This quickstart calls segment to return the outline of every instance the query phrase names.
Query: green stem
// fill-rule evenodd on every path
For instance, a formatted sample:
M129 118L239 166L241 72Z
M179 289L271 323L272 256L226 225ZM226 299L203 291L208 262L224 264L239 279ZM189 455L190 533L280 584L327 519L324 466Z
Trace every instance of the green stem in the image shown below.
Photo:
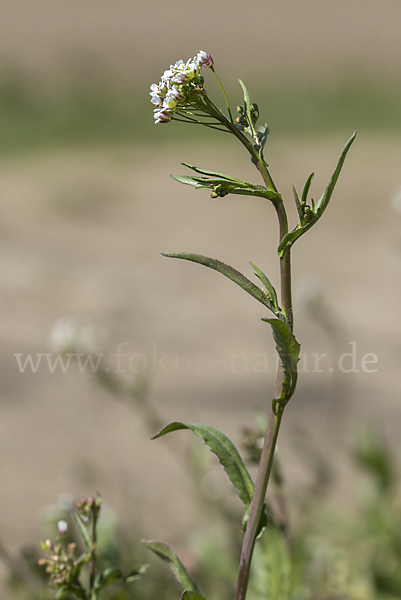
M251 505L249 518L246 529L243 542L235 600L245 600L250 573L250 569L255 543L264 506L267 487L271 472L276 444L282 417L282 412L276 416L271 409L260 461ZM281 383L278 376L277 386L281 388Z
M218 82L224 96L228 112L230 117L231 123L233 123L233 119L231 111L229 104L228 98L225 91L223 86L213 66L210 67L216 78Z
M235 600L245 600L247 591L253 554L265 501L266 492L272 468L276 444L280 428L284 407L282 407L276 415L271 408L260 461L246 530L243 541ZM286 249L280 260L281 304L287 322L292 331L293 324L292 311L291 276L291 270L290 249ZM276 188L265 163L253 147L237 129L237 136L250 152L267 188L277 192ZM286 213L282 199L273 202L277 214L279 225L279 243L288 232L288 222ZM279 398L282 393L282 386L284 379L283 365L280 360L276 381L275 398ZM241 138L245 139L247 145Z
M96 572L95 566L96 564L96 554L95 556L96 549L96 545L97 537L96 533L97 523L97 517L98 513L96 509L92 509L92 527L91 538L93 550L92 555L89 562L89 596L90 600L96 600L97 596L96 591L94 591L94 587Z

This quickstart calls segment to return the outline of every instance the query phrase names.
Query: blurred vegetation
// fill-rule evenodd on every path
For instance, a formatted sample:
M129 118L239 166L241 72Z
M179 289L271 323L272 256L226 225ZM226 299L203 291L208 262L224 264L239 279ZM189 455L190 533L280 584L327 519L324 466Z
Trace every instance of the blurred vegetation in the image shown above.
M273 488L269 494L268 508L269 522L266 533L257 544L248 596L250 600L400 600L401 592L401 479L396 459L383 440L369 429L359 431L350 449L349 455L355 466L353 482L347 489L347 498L356 502L350 510L340 510L330 499L333 482L330 464L311 448L307 438L298 440L304 446L305 470L310 475L296 494L287 499L282 470L277 462ZM188 535L189 554L180 558L191 563L190 571L209 600L229 600L233 597L242 539L240 514L222 496L206 493L204 483L209 464L205 457L210 456L202 444L187 447L187 458L182 464L192 478L194 494L204 518L202 531ZM117 563L126 572L139 563L151 563L148 571L138 582L105 588L102 597L106 600L172 600L181 597L182 590L168 569L141 544L140 539L144 533L133 515L125 515L123 522L106 506L99 527L98 570ZM25 548L19 557L5 561L9 567L8 596L9 600L50 600L56 593L48 587L45 571L36 563L41 554L39 548ZM121 399L130 400L142 414L145 426L155 425L157 415L150 416L153 408L146 402L148 382L140 379L132 388L115 387L107 378L102 384ZM254 430L244 430L244 448L251 463L257 463L261 430L258 425ZM70 521L71 541L77 541L71 521L70 511L61 505L44 525L44 535L53 536L60 518ZM286 503L291 507L291 523L282 508Z
M156 141L159 145L166 139L160 131L161 125L155 131L148 93L151 82L139 81L135 87L113 86L106 82L80 78L61 89L49 82L45 85L36 85L17 69L6 68L0 71L0 152L29 151L47 147L89 145L117 143L140 143ZM266 119L274 128L274 134L309 135L349 132L354 129L375 132L380 131L395 134L401 134L400 108L401 104L401 82L378 83L372 80L345 77L331 80L317 81L272 81L265 87L252 80L246 82L253 100L257 100L261 110L262 120ZM232 82L226 82L232 107L241 101L240 87ZM184 138L193 137L193 129L175 123L175 136ZM210 133L199 128L198 133L201 140ZM171 130L168 139L171 144Z

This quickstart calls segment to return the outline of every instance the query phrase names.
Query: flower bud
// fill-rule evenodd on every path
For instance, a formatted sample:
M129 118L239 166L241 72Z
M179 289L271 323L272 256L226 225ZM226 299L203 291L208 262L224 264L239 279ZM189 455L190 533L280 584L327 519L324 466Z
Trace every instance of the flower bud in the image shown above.
M197 96L201 98L206 96L207 94L206 90L200 85L197 85L193 90L193 91Z
M199 51L196 58L201 66L208 68L212 67L214 63L211 55L203 51Z
M77 547L76 543L72 543L68 544L68 550L71 556L73 556L76 551Z
M68 524L66 521L62 520L61 520L59 521L58 522L58 535L63 538L66 537L68 530Z
M167 123L171 121L172 117L171 113L169 111L165 110L160 110L162 111L156 111L154 115L156 125L158 123Z

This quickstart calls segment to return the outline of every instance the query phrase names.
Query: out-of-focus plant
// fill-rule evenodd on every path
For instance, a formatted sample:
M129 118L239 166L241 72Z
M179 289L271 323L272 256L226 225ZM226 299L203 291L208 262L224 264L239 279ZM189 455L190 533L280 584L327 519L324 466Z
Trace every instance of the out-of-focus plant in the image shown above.
M97 600L102 596L101 592L110 585L128 583L136 580L142 576L147 569L147 565L141 565L124 576L119 568L109 567L102 570L97 570L97 532L102 499L98 496L77 501L72 517L78 529L83 547L83 552L79 552L75 542L68 542L68 522L61 519L58 523L58 538L55 543L49 539L41 543L42 550L47 554L47 558L40 558L38 562L40 566L44 567L49 576L49 585L57 589L55 600L62 600L73 597L83 600ZM83 569L86 564L88 566L87 583L82 582Z
M171 423L153 437L158 438L176 430L188 430L201 438L217 456L244 505L243 528L244 534L235 596L235 600L245 600L247 591L256 540L263 535L266 528L265 496L272 469L276 444L285 407L295 392L298 377L297 364L299 360L300 346L293 333L293 320L291 282L291 250L295 241L314 226L327 208L349 149L355 138L355 132L345 145L329 183L319 200L315 202L309 195L313 173L307 179L300 198L294 186L293 191L299 221L293 229L289 229L286 209L283 199L271 177L264 154L269 129L266 123L258 127L259 106L251 100L247 89L242 81L243 104L237 107L237 115L235 119L224 89L216 73L212 56L201 50L192 60L177 62L164 72L160 82L151 86L151 100L155 107L154 113L155 123L168 123L175 120L206 127L232 135L246 150L263 181L262 185L244 181L235 177L184 163L194 174L173 177L179 182L210 192L213 199L232 194L261 198L271 203L277 215L279 232L278 253L280 275L279 294L264 272L251 262L255 274L263 286L258 286L234 268L216 259L196 254L179 252L163 253L164 256L192 261L217 271L238 285L273 314L273 318L261 318L271 326L279 361L277 379L261 452L255 485L237 449L224 433L208 425L177 422ZM152 542L149 547L172 566L184 589L184 594L193 600L203 598L199 587L188 574L172 550L160 542ZM226 113L219 109L207 92L202 69L211 69L219 84L226 104Z

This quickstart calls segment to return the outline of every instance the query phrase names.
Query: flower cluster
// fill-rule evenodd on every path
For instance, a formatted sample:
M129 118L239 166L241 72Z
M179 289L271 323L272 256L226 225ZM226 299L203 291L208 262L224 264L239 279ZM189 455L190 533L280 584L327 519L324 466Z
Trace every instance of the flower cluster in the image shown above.
M155 123L165 123L171 121L175 111L186 108L197 103L197 99L206 93L203 87L203 79L200 75L201 69L203 67L209 68L213 66L213 60L210 55L201 51L192 59L190 59L185 63L181 60L170 66L170 69L165 71L159 84L152 84L150 89L151 101L156 107L154 111Z
M66 549L62 548L61 544L54 544L51 540L47 540L41 543L41 547L48 555L48 559L42 558L37 562L42 566L46 566L46 572L50 574L50 581L51 585L58 587L62 586L74 579L74 572L77 566L77 561L74 557L76 550L76 543L69 543Z
M75 505L76 509L82 518L87 519L91 513L97 517L100 510L102 500L98 494L96 497L83 498L78 501Z

